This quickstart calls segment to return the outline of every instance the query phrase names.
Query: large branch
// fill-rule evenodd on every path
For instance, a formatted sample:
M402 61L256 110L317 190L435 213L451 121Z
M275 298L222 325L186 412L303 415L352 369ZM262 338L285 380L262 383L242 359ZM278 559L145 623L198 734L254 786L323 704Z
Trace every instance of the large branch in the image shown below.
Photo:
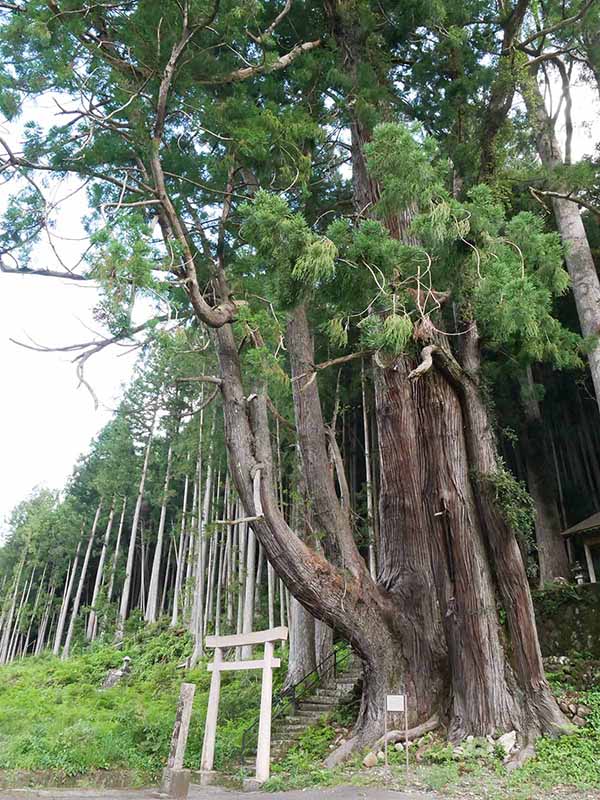
M539 198L544 197L554 198L571 201L594 214L600 221L600 207L595 206L572 192L563 193L555 191L547 190L542 191L533 187L529 187L532 195L536 200L546 207L542 200Z
M289 323L286 337L292 372L292 388L297 431L302 457L302 464L309 495L313 503L315 519L326 533L329 541L336 551L340 564L354 575L362 574L366 568L354 541L347 508L343 510L337 496L327 451L327 440L316 376L311 368L314 357L314 350L305 307L299 305L294 311Z

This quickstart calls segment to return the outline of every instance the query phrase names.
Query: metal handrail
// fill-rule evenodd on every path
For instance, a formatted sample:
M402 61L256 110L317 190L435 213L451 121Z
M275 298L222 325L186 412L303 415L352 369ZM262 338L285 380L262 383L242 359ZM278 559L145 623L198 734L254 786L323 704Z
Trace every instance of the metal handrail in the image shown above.
M285 715L291 706L296 710L299 703L322 679L321 674L328 675L332 665L332 676L336 677L339 667L348 661L350 654L349 648L341 642L316 667L295 683L275 694L271 718L272 722L280 717ZM250 743L250 736L257 738L260 716L257 716L254 722L243 731L240 752L240 766L244 768L245 753Z

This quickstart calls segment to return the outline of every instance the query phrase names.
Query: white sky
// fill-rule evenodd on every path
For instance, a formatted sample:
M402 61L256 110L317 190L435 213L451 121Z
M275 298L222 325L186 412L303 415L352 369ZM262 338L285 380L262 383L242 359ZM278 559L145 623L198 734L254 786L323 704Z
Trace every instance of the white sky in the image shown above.
M67 354L32 352L12 343L10 337L26 341L28 337L43 345L60 346L96 338L88 328L98 330L91 313L98 297L96 289L87 284L41 277L0 274L0 363L2 378L0 386L0 542L6 516L35 486L62 487L78 456L86 451L90 441L109 419L120 394L121 385L129 379L135 356L113 348L94 356L86 366L86 377L92 385L100 402L98 410L85 387L79 387L74 365ZM580 85L573 88L573 116L575 127L573 153L575 160L592 152L600 137L599 121L600 109L596 94L587 86ZM87 210L81 193L67 202L61 210L57 234L76 239L82 232L80 218ZM17 143L20 125L27 118L49 121L52 103L48 101L30 110L15 127L0 126L1 133ZM57 238L55 244L65 262L74 265L81 243ZM49 247L40 247L36 266L57 266ZM73 186L66 185L60 188L61 196L67 195Z

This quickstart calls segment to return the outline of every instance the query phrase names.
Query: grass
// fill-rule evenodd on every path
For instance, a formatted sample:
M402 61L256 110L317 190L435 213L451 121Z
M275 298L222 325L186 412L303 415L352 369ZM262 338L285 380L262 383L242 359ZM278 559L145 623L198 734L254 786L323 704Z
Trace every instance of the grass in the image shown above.
M111 643L100 643L64 662L47 654L0 668L0 770L48 771L59 780L90 775L99 770L131 770L139 782L155 780L166 761L181 681L194 682L197 687L185 765L198 769L210 677L204 662L190 672L177 668L192 649L189 635L183 630L171 630L158 625L127 637L122 648L117 650ZM216 769L232 766L238 754L243 730L257 716L260 699L260 674L252 672L244 673L233 672L222 675L220 720L215 757ZM99 689L108 669L119 666L125 654L132 658L132 673L117 686L108 690Z
M342 784L385 786L394 789L414 788L442 792L450 798L485 798L489 800L540 800L544 798L600 798L600 691L577 692L577 701L593 709L586 726L558 739L540 738L536 746L536 755L522 767L509 773L502 763L502 753L496 749L489 753L486 741L463 743L464 754L456 761L452 747L438 737L429 734L427 747L418 748L422 751L418 763L412 753L408 778L404 766L405 754L390 748L388 754L390 769L386 771L383 765L370 769L362 768L362 753L336 769L324 770L321 762L328 753L336 734L335 719L324 717L318 726L308 730L280 764L274 766L272 776L266 787L271 790L295 789ZM568 684L569 693L574 687Z
M98 772L126 771L131 784L155 782L166 760L181 681L196 683L196 696L185 766L198 768L210 677L204 662L192 671L178 668L192 649L188 633L158 625L129 634L122 649L101 641L65 662L47 655L0 668L0 768L10 780L11 770L43 771L58 782L72 779L97 781ZM555 691L592 708L585 727L557 740L541 738L536 745L536 755L521 768L508 774L497 752L489 753L483 743L472 742L458 762L451 747L431 734L428 746L421 748L419 763L412 754L408 781L404 769L404 753L389 749L390 771L380 766L369 770L362 768L362 753L336 769L324 769L323 762L338 734L340 726L351 725L350 710L341 708L307 730L279 764L274 765L267 790L333 786L341 783L359 786L384 785L399 789L409 786L443 793L452 798L486 798L490 800L538 800L542 798L599 797L600 783L600 689L577 692L572 677L553 675L552 681ZM260 694L260 673L251 672L223 673L215 768L235 775L242 732L257 716ZM132 658L132 674L111 690L99 689L108 670L121 664L124 654ZM276 672L276 684L284 678L285 665Z

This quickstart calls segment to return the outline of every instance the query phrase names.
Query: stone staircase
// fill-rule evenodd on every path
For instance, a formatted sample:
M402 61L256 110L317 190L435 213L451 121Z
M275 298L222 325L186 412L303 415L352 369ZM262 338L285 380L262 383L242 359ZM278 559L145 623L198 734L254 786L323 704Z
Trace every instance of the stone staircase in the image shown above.
M307 729L318 722L323 716L333 711L343 701L349 698L362 675L360 661L353 660L338 674L330 678L324 679L309 693L301 696L294 706L290 704L288 713L275 718L272 725L271 748L271 758L273 762L280 761ZM255 748L251 748L245 753L243 768L253 768L255 759Z

